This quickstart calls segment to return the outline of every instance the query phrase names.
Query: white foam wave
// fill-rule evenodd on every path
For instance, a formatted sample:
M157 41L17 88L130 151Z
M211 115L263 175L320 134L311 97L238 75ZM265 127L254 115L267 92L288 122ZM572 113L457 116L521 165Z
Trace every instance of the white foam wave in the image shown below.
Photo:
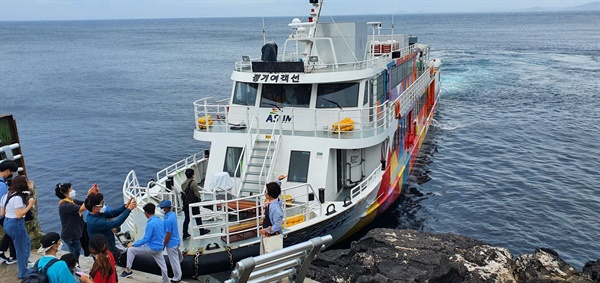
M442 123L434 119L433 119L431 125L445 131L450 131L465 127L465 125L459 122L451 121L446 122Z

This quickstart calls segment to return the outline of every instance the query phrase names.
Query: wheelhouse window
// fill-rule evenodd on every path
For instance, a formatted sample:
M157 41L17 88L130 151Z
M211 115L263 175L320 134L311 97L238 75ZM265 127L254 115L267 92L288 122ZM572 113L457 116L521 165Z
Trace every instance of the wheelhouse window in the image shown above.
M242 152L242 148L240 147L227 147L225 158L225 160L223 170L224 172L228 172L231 177L240 177L240 172L243 164L243 160L241 160L240 165L236 173L236 168Z
M357 107L358 103L359 87L359 83L338 83L334 84L322 84L318 86L316 106L318 108L330 108Z
M290 107L307 108L309 107L312 85L308 84L263 84L262 89L260 107Z
M306 183L307 181L308 172L310 156L310 151L291 151L290 160L289 166L288 177L287 176L288 181Z
M257 83L253 83L237 82L236 84L232 102L232 104L244 105L249 106L254 106L256 101L258 85Z

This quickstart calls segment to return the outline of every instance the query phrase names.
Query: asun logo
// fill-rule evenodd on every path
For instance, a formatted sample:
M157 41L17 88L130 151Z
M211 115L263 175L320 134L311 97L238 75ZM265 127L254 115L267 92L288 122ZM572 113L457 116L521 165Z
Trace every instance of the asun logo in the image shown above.
M278 114L278 110L273 108L269 115L266 119L265 122L278 122L281 116L282 122L283 123L287 123L292 121L292 116L288 115L284 115L282 116Z

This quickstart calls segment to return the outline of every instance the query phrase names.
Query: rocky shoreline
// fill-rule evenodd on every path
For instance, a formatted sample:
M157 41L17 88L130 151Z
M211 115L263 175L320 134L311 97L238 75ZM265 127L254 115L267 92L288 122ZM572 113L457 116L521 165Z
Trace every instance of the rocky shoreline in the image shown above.
M434 234L413 230L403 230L378 228L370 231L358 241L352 243L350 249L330 250L317 255L309 270L308 277L322 283L333 282L358 282L362 283L373 282L431 282L435 283L482 282L575 282L600 282L600 260L590 261L580 271L561 259L555 251L545 248L538 248L533 252L514 257L507 249L488 245L481 241L462 236L450 234Z

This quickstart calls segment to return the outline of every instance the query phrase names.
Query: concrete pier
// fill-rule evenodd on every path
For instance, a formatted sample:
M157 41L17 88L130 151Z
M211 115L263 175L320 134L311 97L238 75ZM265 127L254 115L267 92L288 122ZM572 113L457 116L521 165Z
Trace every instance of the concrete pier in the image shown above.
M0 265L0 282L5 283L20 283L21 279L17 279L18 273L17 263L8 266L5 262ZM134 270L132 278L123 278L119 277L119 283L122 283L161 282L161 276ZM200 276L199 281L209 283L220 283L229 278L229 272L219 274L213 277L205 276ZM86 257L80 256L80 265L82 270L88 273L94 263L91 257ZM33 249L29 261L34 263L44 255L38 253ZM186 283L197 283L198 280L188 278L184 278L181 282ZM124 270L124 268L117 266L117 275L120 275ZM64 254L69 252L66 251L61 251L56 255L59 259ZM304 282L313 283L317 282L307 278Z

